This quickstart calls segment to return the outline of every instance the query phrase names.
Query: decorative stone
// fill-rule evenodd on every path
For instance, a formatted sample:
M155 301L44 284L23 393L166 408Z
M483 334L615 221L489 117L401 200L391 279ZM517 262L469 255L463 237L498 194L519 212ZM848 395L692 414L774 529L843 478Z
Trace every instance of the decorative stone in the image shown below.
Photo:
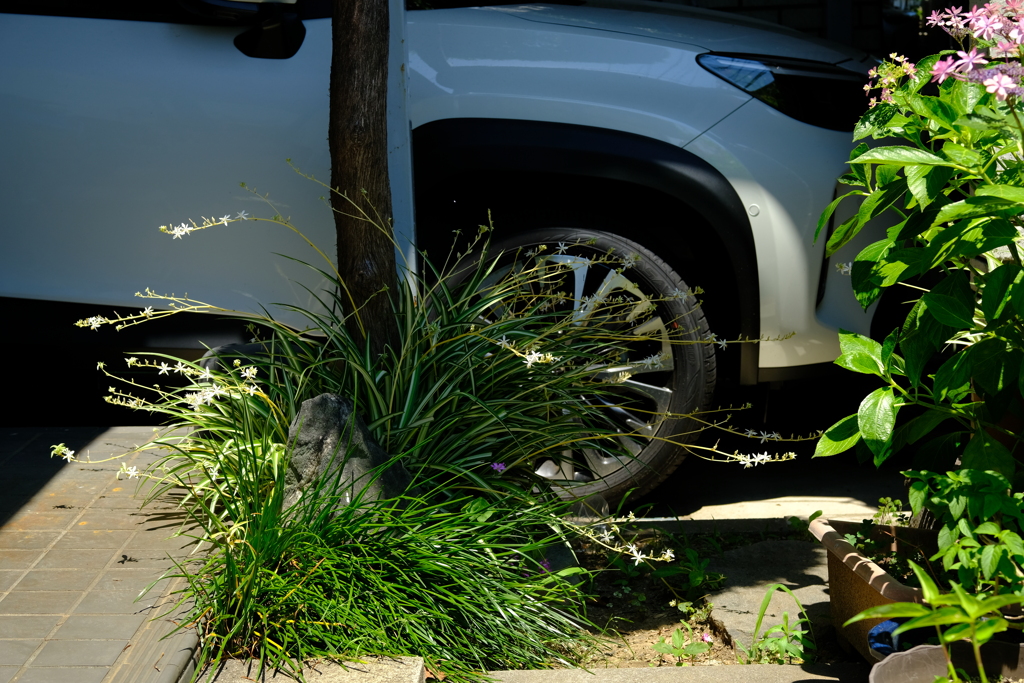
M356 501L360 504L401 496L409 489L412 477L400 462L390 462L391 458L374 439L363 421L355 412L352 400L332 394L323 394L303 403L289 430L289 447L291 458L286 474L283 507L287 509L299 501L307 490L321 481L336 482L337 506L344 506Z

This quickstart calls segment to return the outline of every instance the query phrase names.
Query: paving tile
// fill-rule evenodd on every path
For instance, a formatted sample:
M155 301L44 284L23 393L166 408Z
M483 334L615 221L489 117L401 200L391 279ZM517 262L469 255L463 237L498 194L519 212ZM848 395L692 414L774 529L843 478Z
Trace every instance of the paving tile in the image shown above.
M75 614L120 614L133 615L137 613L145 615L149 615L152 611L151 607L159 602L159 595L150 595L141 599L136 602L137 593L133 591L94 591L89 592L75 610ZM3 602L0 602L0 612L3 608Z
M93 590L108 590L131 591L137 594L147 586L160 578L165 570L155 567L140 569L113 569L105 571L100 578L99 582L94 586ZM162 589L158 586L152 589L158 592Z
M51 641L66 640L104 639L115 640L129 640L134 636L139 627L150 617L146 614L130 615L76 615L69 617L53 637Z
M144 512L130 511L122 508L114 509L91 509L86 510L74 528L84 528L115 529L135 530L141 526L145 520Z
M136 499L133 495L113 493L115 494L100 495L90 507L93 509L131 509L136 510L140 508L142 503L142 499Z
M0 593L10 590L16 583L23 573L23 570L12 570L0 569Z
M111 666L129 642L126 638L119 640L53 640L47 641L42 650L32 662L32 667L91 666Z
M4 524L4 531L38 531L51 530L62 531L68 527L79 513L75 511L63 511L41 512L25 511L16 514Z
M160 550L172 553L183 551L187 553L191 551L197 541L193 538L182 536L175 536L169 537L165 531L160 532L138 533L126 545L126 550Z
M39 639L30 639L26 640L0 640L0 665L9 666L20 666L24 664L41 643Z
M9 638L33 638L42 641L62 617L55 614L53 615L23 615L16 618L0 618L0 639Z
M0 600L0 614L24 614L28 615L57 614L67 614L83 594L79 591L11 591L7 596Z
M0 530L0 549L43 549L49 546L61 533L57 531L12 531Z
M8 683L12 680L14 675L19 671L20 667L14 666L0 666L0 683Z
M16 683L101 683L109 670L109 667L101 667L29 667Z
M49 550L34 568L58 569L63 568L104 568L117 554L116 549L73 549Z
M31 566L43 555L43 550L10 550L0 549L0 567L7 569L26 569Z
M51 492L38 492L24 502L22 512L34 512L38 513L63 511L65 513L79 513L94 500L95 495L60 494Z
M31 591L50 590L75 590L82 591L87 590L99 573L99 570L77 569L36 569L28 572L16 585L13 590L18 591L27 590Z
M83 529L79 527L66 532L53 546L53 550L78 549L113 549L120 548L131 536L133 532L126 530L114 530L97 528L91 529Z

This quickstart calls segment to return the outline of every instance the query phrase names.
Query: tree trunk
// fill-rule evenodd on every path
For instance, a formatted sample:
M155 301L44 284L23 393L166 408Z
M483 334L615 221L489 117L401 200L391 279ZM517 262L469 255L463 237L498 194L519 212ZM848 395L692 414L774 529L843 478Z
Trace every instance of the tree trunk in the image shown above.
M387 160L387 125L386 110L388 73L389 9L387 0L334 0L332 32L333 46L330 85L330 118L328 135L331 160L332 203L336 224L338 269L344 284L341 297L349 331L359 340L368 339L374 355L397 343L398 330L386 290L397 285L396 261L391 226L391 201Z

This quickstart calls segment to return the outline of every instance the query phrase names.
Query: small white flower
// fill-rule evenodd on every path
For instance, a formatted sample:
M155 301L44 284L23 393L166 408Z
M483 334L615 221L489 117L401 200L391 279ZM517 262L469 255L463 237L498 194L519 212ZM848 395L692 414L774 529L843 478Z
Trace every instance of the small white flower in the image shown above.
M685 297L687 293L676 287L668 296L667 298L672 299L680 299Z
M86 322L89 324L90 329L97 330L103 324L107 322L105 318L101 316L95 316L88 318Z
M670 548L664 551L662 557L663 561L674 561L675 557L674 551Z
M508 349L512 347L515 343L508 340L506 335L502 335L502 337L496 342L498 346L504 349Z
M626 548L627 553L631 555L634 560L634 566L639 565L645 558L641 551L637 547L635 544L628 544Z
M147 318L151 318L153 313L153 309L151 306L147 306L146 308L141 311L141 315L142 315Z
M99 370L103 370L105 367L105 363L103 362L98 362L97 365L96 369Z
M218 222L224 225L227 225L229 220L231 219L230 215L225 215L220 218Z
M175 364L174 371L179 374L188 374L189 367L180 361Z
M202 380L212 381L213 377L211 372L208 367L203 369L199 375L199 379Z
M244 386L243 390L247 392L251 396L257 394L258 388L254 385L250 384Z
M535 257L537 255L537 251L535 249L531 249L526 252L526 256L529 258Z
M246 380L253 380L256 376L258 370L255 366L250 366L245 368L241 369L240 373L242 377Z
M247 212L243 210L244 211L239 211L237 215L237 219L246 220L250 219L249 218Z
M760 442L763 443L767 440L774 437L772 436L774 435L761 431L760 434Z
M745 435L749 437L755 437L758 433L754 430L750 429L746 429L745 431Z
M727 345L727 340L723 339L721 339L716 342L720 349L725 349Z
M843 275L850 275L852 272L852 262L845 263L837 263L836 267L839 273Z
M75 451L64 447L61 456L65 461L69 463L74 461L74 457Z
M159 370L158 374L161 375L169 374L169 372L172 368L169 364L165 362L161 362L159 365Z
M117 478L120 479L120 475L123 474L127 475L129 479L133 479L139 477L138 469L136 466L128 467L126 463L122 463L121 468L118 473Z
M128 357L126 360L127 366L131 367L137 364L138 360L136 357L132 356L133 357Z
M623 268L631 268L635 266L640 260L640 255L636 253L632 253L623 258L622 263Z
M563 254L567 252L568 246L563 242L559 242L554 254Z
M529 353L524 357L523 362L528 366L526 367L531 368L533 364L542 361L543 357L541 353L533 351Z

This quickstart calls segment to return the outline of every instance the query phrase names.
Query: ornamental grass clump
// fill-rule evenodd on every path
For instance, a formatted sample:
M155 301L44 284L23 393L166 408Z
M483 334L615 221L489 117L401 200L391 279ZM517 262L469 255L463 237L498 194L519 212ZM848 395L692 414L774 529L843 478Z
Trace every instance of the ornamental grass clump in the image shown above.
M79 325L125 327L184 311L230 314L247 320L254 339L248 344L213 350L200 363L144 353L127 359L130 368L148 368L174 382L154 386L123 378L100 365L113 382L107 401L152 413L167 424L142 450L159 449L164 455L147 473L123 467L127 477L144 476L155 484L150 495L176 494L188 519L180 533L195 536L200 551L173 571L186 582L178 604L194 601L188 622L201 633L200 663L215 668L224 658L249 657L299 676L310 658L350 659L375 655L421 655L433 671L469 681L488 670L572 664L587 641L581 584L566 580L579 569L552 566L548 553L579 533L580 527L562 522L572 501L571 482L536 475L540 463L564 463L581 451L629 462L626 440L643 438L623 431L610 417L623 399L616 387L629 378L628 350L645 341L643 322L655 313L656 302L623 296L574 301L558 293L572 266L517 259L510 265L475 248L418 278L409 276L377 295L388 297L400 332L397 342L379 354L349 331L340 301L348 292L327 257L316 311L294 308L309 324L299 330L265 315L242 314L184 297L162 297L146 289L140 297L163 303L130 316L93 316ZM319 481L292 509L282 510L284 479L290 457L289 433L303 402L328 392L348 397L382 449L409 471L413 485L398 498L344 502L337 480ZM175 238L251 216L241 214L163 228ZM678 319L668 343L687 343L692 324ZM484 246L491 231L483 227L474 246ZM603 257L612 268L625 267L610 253ZM269 221L299 231L277 214ZM683 420L686 429L700 429L697 420ZM637 561L650 558L634 548ZM53 454L74 457L56 446Z

